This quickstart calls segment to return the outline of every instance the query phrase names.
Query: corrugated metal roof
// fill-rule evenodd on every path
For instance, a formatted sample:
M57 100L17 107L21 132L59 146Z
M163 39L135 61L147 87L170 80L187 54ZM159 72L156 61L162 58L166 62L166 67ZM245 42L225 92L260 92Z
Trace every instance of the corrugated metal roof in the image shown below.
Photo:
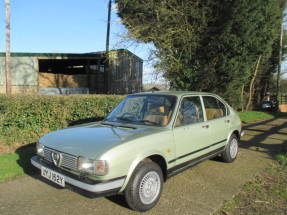
M62 58L71 57L101 57L103 56L102 53L85 53L81 54L77 53L26 53L12 52L11 55L11 57L49 57L64 57ZM2 52L0 53L0 57L5 57L6 55L6 53Z
M61 58L90 58L88 57L95 58L103 58L105 55L105 51L97 51L99 52L81 53L31 53L11 52L11 57L37 57L56 58L54 57ZM120 49L116 50L109 50L112 52L116 51L120 53L122 53L126 52L129 54L134 56L140 60L143 61L142 59L128 50L126 49ZM5 57L6 55L6 53L4 52L0 52L0 57Z

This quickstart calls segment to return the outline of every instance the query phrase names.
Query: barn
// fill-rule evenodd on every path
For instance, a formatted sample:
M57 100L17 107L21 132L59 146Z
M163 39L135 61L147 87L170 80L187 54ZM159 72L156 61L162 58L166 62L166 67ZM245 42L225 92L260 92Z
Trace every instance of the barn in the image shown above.
M106 52L100 52L80 54L76 54L70 53L66 54L48 53L11 53L11 76L12 94L101 94L127 94L141 92L142 90L143 60L126 49L110 50L107 58ZM5 53L0 53L0 93L6 93Z

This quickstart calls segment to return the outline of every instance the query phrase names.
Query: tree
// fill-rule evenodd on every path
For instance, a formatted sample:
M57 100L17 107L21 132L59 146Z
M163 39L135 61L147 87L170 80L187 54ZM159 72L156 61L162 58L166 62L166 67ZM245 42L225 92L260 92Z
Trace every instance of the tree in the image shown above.
M285 0L224 0L220 1L206 0L138 0L116 0L119 10L118 14L122 19L123 24L128 28L131 37L143 42L152 42L156 48L156 56L161 60L157 66L162 68L165 72L165 76L170 82L173 87L180 89L215 92L221 95L235 107L242 108L245 100L250 99L244 97L248 91L259 57L263 56L258 67L257 76L264 74L266 69L263 65L267 65L264 59L271 57L273 44L277 39L278 31L282 18L282 13ZM254 80L254 87L257 86Z
M270 78L270 71L268 71L269 61L273 48L277 48L274 45L279 39L281 21L282 21L283 1L270 0L266 1L256 0L251 2L242 0L234 2L233 7L232 15L230 18L230 31L226 32L227 38L222 42L226 48L226 45L231 48L228 52L233 54L232 58L228 57L222 62L226 62L232 72L231 72L226 75L231 75L226 92L230 94L228 98L238 104L237 100L241 88L241 95L243 102L241 106L243 110L247 104L246 100L253 100L253 108L257 103L261 103L260 99L257 95L262 94L264 84L260 81L262 77ZM251 89L250 85L255 79L253 92L249 93L248 89ZM261 55L263 56L260 64L256 71L257 63ZM245 73L242 75L237 73L241 71ZM227 39L233 35L232 40ZM233 65L233 61L237 63L237 65ZM226 71L225 65L222 70ZM278 64L278 53L277 56L276 54ZM279 49L276 49L277 54ZM253 78L255 74L257 77ZM244 89L242 95L242 88Z

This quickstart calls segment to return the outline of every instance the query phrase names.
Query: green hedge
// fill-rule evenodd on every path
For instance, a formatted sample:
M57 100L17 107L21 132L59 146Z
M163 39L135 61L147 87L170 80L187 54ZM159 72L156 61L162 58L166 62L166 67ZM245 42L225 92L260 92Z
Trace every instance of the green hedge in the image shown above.
M125 96L105 95L72 95L64 96L58 95L54 96L32 95L14 95L8 96L4 95L0 95L0 144L10 147L17 145L23 145L36 142L39 137L51 131L74 125L103 119Z

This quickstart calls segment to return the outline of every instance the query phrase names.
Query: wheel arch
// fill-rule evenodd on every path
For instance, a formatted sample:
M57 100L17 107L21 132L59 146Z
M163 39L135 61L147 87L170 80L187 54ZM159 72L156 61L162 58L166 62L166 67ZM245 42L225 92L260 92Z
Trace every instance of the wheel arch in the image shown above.
M232 134L236 134L235 135L239 141L240 139L240 134L238 130L235 130L235 132L234 130ZM230 134L230 136L231 136L231 135Z
M240 132L238 130L234 130L230 132L228 136L226 141L226 145L224 146L225 150L227 146L230 139L233 134L237 137L238 141L240 140Z
M129 170L125 181L120 191L118 192L123 192L125 189L133 173L137 167L141 162L147 160L145 161L150 161L155 163L158 164L161 169L163 173L164 181L168 180L167 179L167 164L165 159L164 156L163 156L159 154L149 154L151 155L142 156L135 159L131 166Z
M236 158L238 153L238 148L239 138L240 136L239 131L235 130L232 132L231 132L229 137L228 138L227 143L224 150L221 154L221 156L224 162L228 163L232 163ZM236 138L236 143L233 143L233 139L234 141Z
M167 179L167 165L165 160L162 156L158 155L153 155L151 156L150 156L146 159L148 159L157 164L158 164L162 171L163 172L164 180L165 182Z

